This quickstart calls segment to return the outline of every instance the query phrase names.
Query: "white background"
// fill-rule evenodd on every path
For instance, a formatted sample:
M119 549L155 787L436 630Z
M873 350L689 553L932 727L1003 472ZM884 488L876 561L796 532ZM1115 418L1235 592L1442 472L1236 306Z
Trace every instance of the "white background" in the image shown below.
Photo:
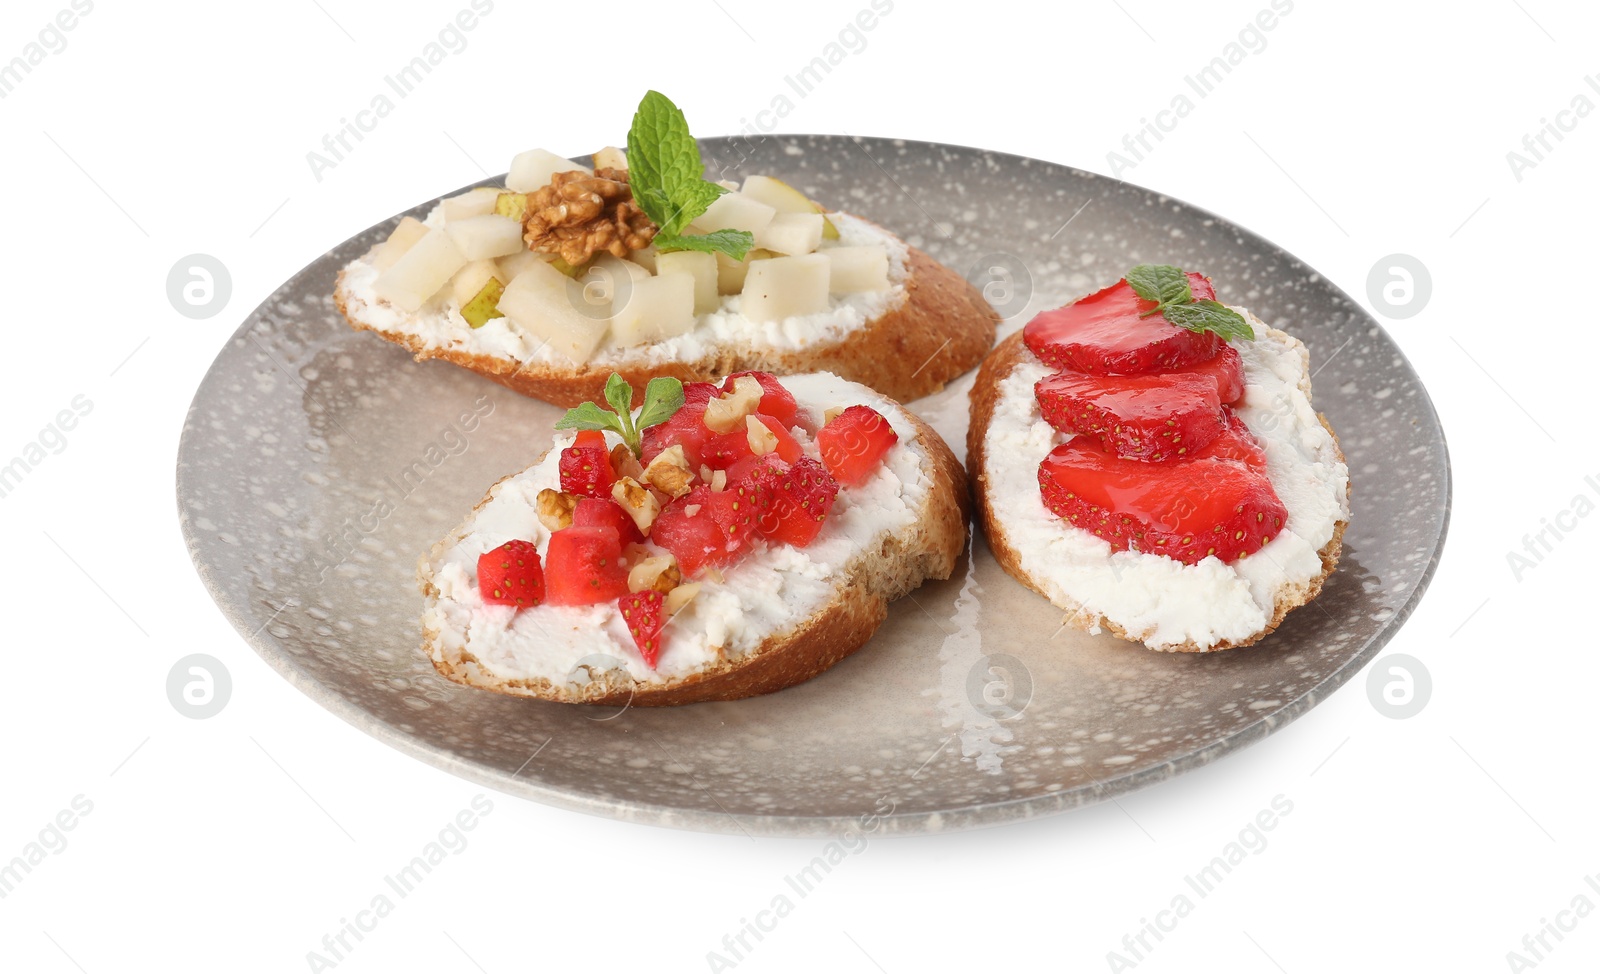
M100 3L0 103L7 191L0 247L8 297L0 459L17 455L78 394L94 409L0 505L8 548L0 861L16 854L80 794L94 809L0 905L0 950L9 971L293 971L482 789L403 757L320 709L261 663L210 602L181 543L173 498L174 454L189 397L226 338L264 295L330 246L402 208L482 176L532 144L574 155L619 140L645 86L667 90L703 136L737 132L865 6L856 1L518 5L500 0L454 54L338 165L315 179L305 158L466 5L466 0L382 4L347 1ZM1095 970L1278 794L1294 804L1268 840L1137 966L1140 971L1506 970L1523 937L1570 905L1600 865L1590 751L1597 649L1589 622L1600 519L1588 518L1518 581L1506 554L1595 488L1593 264L1600 119L1584 118L1519 181L1505 155L1587 88L1597 11L1551 0L1443 4L1298 0L1251 56L1126 177L1220 213L1288 248L1365 304L1367 274L1384 254L1414 254L1432 271L1433 297L1421 315L1385 323L1428 385L1450 437L1456 498L1446 556L1422 605L1386 651L1418 656L1433 673L1433 699L1418 717L1391 721L1369 703L1364 675L1267 742L1120 802L1000 830L877 841L839 867L736 967L742 971ZM591 818L489 793L494 808L455 855L337 966L342 971L707 970L707 954L767 904L822 843L681 833ZM779 130L882 135L982 146L1109 173L1108 154L1257 16L1266 0L941 6L898 0L856 52L781 122ZM163 682L174 660L193 651L216 655L233 673L233 700L216 718L191 721L169 705ZM234 294L221 315L200 322L177 315L165 297L168 269L196 251L229 267ZM0 62L21 53L67 0L10 0L0 14ZM1592 971L1600 957L1600 919L1589 915L1552 947L1539 971Z

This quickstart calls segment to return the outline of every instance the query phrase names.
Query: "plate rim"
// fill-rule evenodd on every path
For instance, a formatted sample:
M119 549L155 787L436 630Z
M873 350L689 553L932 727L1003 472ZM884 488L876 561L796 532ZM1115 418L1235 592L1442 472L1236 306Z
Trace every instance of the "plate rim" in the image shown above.
M1387 329L1334 280L1250 228L1183 199L1140 184L1045 159L967 145L892 137L815 133L763 133L762 140L832 140L937 150L950 149L1053 167L1074 178L1108 181L1180 206L1235 230L1259 249L1305 268L1347 303L1392 345L1402 364L1415 379L1421 402L1439 438L1442 499L1432 514L1438 525L1429 556L1408 596L1362 647L1323 679L1277 709L1201 747L1161 764L1095 779L1092 785L954 809L876 815L875 835L892 836L967 831L1057 815L1110 800L1210 764L1224 756L1257 743L1304 715L1351 679L1386 646L1415 611L1430 586L1444 553L1453 505L1454 478L1446 430L1421 375ZM187 458L200 431L195 412L222 359L257 322L259 314L275 296L341 247L448 196L504 179L503 174L484 178L425 201L360 230L312 258L268 293L221 345L201 379L185 413L176 453L175 498L183 544L207 593L249 647L291 685L325 709L379 741L434 768L509 795L553 807L639 824L715 834L805 838L840 835L856 828L870 815L760 815L708 811L633 800L588 796L491 771L437 745L426 743L384 722L313 677L264 634L267 627L254 622L218 582L199 554L202 541L184 499L197 493L189 488ZM745 136L719 136L696 139L700 144L731 143ZM980 529L969 521L968 550Z

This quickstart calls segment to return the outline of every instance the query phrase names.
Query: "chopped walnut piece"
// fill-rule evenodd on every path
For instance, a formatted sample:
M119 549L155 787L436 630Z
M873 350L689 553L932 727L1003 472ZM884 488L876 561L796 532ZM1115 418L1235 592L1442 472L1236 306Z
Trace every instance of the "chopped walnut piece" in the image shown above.
M727 475L725 470L715 470L709 484L711 490L716 492L725 491L727 484Z
M773 452L778 448L778 438L772 430L756 416L752 414L745 417L747 432L747 441L753 453L757 456L764 456Z
M619 476L626 476L638 481L644 481L643 470L637 457L627 445L619 443L610 450L609 458L613 472Z
M660 511L660 501L653 492L630 477L622 476L612 483L611 496L631 517L642 534L648 534L653 523Z
M669 619L683 609L695 596L702 586L699 582L678 585L668 592L664 601L664 605Z
M762 388L754 377L742 376L734 380L734 389L709 400L702 420L706 427L716 433L726 433L744 424L746 416L757 411L762 397Z
M537 515L540 522L546 529L552 532L569 527L573 524L573 515L578 497L549 488L541 490L537 496Z
M523 236L530 250L556 254L575 268L585 263L597 252L608 252L621 259L650 244L658 229L633 199L626 169L602 168L591 174L579 171L556 173L550 184L529 194Z
M683 496L690 491L695 474L689 469L685 451L682 445L675 444L657 455L644 470L643 478L650 486L675 499Z
M669 554L648 557L637 563L630 571L628 578L629 591L634 592L653 590L665 594L674 590L682 580L682 574L673 556Z

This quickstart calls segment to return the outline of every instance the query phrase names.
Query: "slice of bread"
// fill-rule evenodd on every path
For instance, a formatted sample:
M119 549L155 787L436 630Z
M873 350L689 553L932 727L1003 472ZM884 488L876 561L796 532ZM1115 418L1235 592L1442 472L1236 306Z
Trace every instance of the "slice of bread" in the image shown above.
M993 345L998 316L978 291L959 274L868 221L842 214L832 214L851 243L880 242L890 251L890 289L877 295L833 297L833 312L848 306L839 321L811 337L805 317L717 334L707 315L699 316L693 333L652 346L602 345L589 360L580 363L519 338L510 322L500 318L476 334L447 299L436 298L416 313L402 312L374 294L370 285L377 272L370 262L378 247L341 270L333 297L352 328L370 331L409 350L418 361L437 357L471 370L521 394L571 408L584 401L601 401L604 383L614 371L641 391L650 377L665 375L691 382L753 369L787 375L826 370L870 387L903 402L936 392L952 379L976 366ZM508 328L514 331L497 342L489 334Z
M1291 610L1314 599L1337 564L1349 515L1349 477L1333 429L1311 406L1309 359L1303 343L1247 314L1258 337L1255 342L1235 342L1245 360L1247 391L1237 410L1268 454L1268 476L1291 514L1284 530L1263 549L1229 565L1212 558L1190 566L1160 555L1130 551L1111 553L1108 543L1055 517L1042 503L1036 469L1052 446L1068 438L1045 424L1032 391L1035 380L1051 372L1027 349L1020 331L1001 341L980 368L972 391L967 460L979 523L997 560L1008 573L1067 612L1062 624L1093 633L1105 632L1166 652L1206 652L1253 644L1274 630Z
M928 578L947 579L964 545L970 508L963 469L939 435L915 415L864 386L823 373L782 380L817 424L829 408L865 402L884 415L900 437L879 470L863 485L843 488L819 536L805 549L782 545L758 550L716 572L701 571L701 591L664 628L658 669L646 668L613 603L579 607L546 605L518 611L483 604L476 591L475 568L478 555L516 536L543 546L548 536L533 507L539 489L559 485L556 458L572 434L558 434L551 451L533 466L494 485L466 519L421 558L417 571L424 598L424 648L440 673L455 682L511 695L574 703L652 706L735 699L772 692L814 677L863 645L885 619L889 602L910 592Z

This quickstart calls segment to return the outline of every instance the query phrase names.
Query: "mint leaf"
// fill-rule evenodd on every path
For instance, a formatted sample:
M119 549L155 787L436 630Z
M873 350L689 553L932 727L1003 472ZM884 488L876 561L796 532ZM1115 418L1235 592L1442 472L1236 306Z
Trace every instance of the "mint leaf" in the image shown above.
M1138 296L1145 300L1156 302L1157 308L1145 313L1147 316L1168 305L1188 304L1194 300L1188 277L1182 269L1172 265L1140 264L1131 269L1125 278Z
M640 431L667 421L683 406L685 400L682 382L677 378L663 376L651 379L646 388L643 405L636 421L636 427Z
M704 167L697 144L690 133L683 113L663 94L650 89L639 103L628 137L629 177L635 199L664 236L675 236L726 190L722 187L703 178Z
M710 233L668 236L659 233L653 241L659 252L668 252L686 250L725 254L735 260L742 260L753 246L753 234L747 231L728 229L722 229Z
M599 431L611 431L622 435L624 432L617 414L603 409L592 402L585 402L571 409L556 423L554 428L560 430L569 429Z
M614 372L609 378L604 388L604 395L618 419L624 441L637 456L642 450L638 431L633 422L632 413L632 403L633 391L631 385L619 374Z
M1171 323L1195 332L1211 331L1226 340L1241 338L1251 340L1255 338L1252 327L1242 315L1213 300L1207 299L1190 303L1174 305L1164 309L1162 313L1164 318Z

